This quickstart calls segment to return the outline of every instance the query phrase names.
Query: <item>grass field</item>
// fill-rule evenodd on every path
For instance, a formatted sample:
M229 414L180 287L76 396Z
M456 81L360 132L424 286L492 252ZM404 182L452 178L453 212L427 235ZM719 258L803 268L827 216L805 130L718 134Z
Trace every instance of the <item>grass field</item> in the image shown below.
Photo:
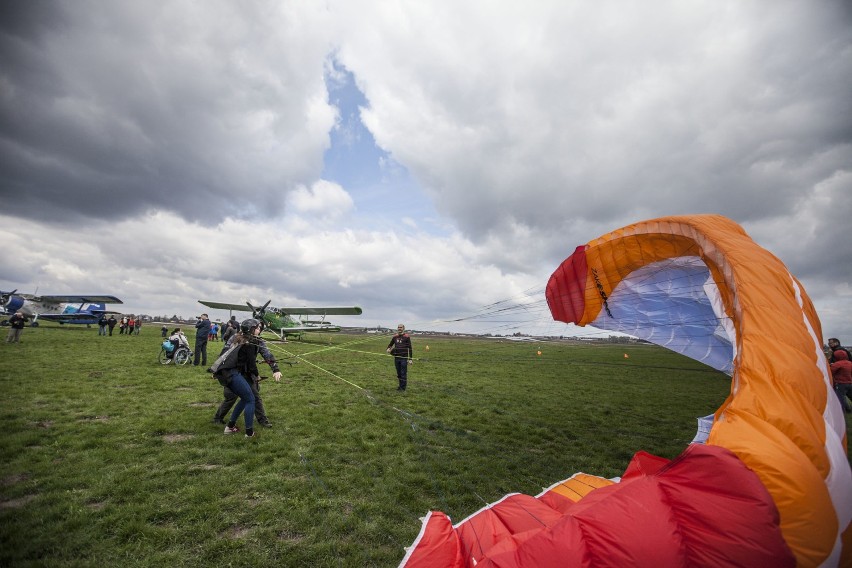
M336 334L317 341L269 345L280 361L299 355L292 366L282 365L283 382L265 381L261 390L274 429L263 429L258 440L226 435L210 421L223 391L201 367L161 366L156 361L161 339L153 327L143 328L141 336L98 337L94 328L47 326L25 329L21 345L0 344L0 378L4 391L0 512L0 566L396 566L420 529L420 518L430 509L442 510L458 521L509 492L535 493L579 471L609 477L621 475L633 454L640 449L672 459L695 436L696 418L713 412L729 393L728 377L661 348L642 345L577 345L413 336L417 360L410 371L408 392L398 394L392 361L384 352L388 336ZM222 343L210 344L211 363Z

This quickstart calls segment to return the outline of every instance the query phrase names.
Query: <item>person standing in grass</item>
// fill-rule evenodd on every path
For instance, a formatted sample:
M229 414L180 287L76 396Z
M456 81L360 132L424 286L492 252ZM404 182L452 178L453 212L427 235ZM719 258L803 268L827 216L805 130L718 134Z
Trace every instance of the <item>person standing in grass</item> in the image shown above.
M237 347L235 357L228 357L222 368L218 369L213 375L221 385L235 394L239 399L224 430L225 434L239 433L239 428L235 425L241 413L246 413L244 418L246 431L246 437L254 437L254 420L256 400L253 382L259 377L256 359L258 352L262 354L266 363L272 368L275 381L280 382L281 374L275 359L266 347L265 342L259 337L261 330L261 323L252 317L240 323L240 330L233 338L222 354L232 347Z
M99 336L107 336L107 330L108 320L105 314L102 314L98 320L98 324L99 328L98 333Z
M834 362L830 363L833 379L835 391L839 399L844 412L847 413L852 412L847 396L852 393L852 363L849 359L846 351L842 349L836 349L833 354Z
M200 314L195 325L196 331L194 355L194 366L201 364L207 366L207 345L211 327L211 323L207 314Z
M9 320L10 328L6 342L9 343L20 343L20 338L27 318L21 311L17 311Z
M233 335L237 332L239 326L234 319L230 319L224 326L222 334L222 341L226 343L230 340Z
M413 363L413 349L410 336L405 333L405 326L400 323L397 329L397 334L393 336L387 348L387 353L393 355L396 373L399 382L398 391L405 391L407 386L407 374L408 366Z
M114 328L118 322L118 320L112 315L108 318L107 323L109 330L109 336L112 336Z

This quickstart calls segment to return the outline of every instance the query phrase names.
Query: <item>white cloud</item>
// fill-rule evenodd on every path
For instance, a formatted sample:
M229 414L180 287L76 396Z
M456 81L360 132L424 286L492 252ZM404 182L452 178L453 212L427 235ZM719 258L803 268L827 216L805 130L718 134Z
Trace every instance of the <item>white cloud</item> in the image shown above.
M287 200L288 210L297 215L310 216L327 222L336 220L351 212L354 207L353 199L346 190L336 183L320 179L309 188L305 186L300 186L294 191L289 194Z
M6 216L0 229L0 284L60 293L84 290L115 293L136 310L194 312L196 296L227 300L274 298L276 302L361 303L368 319L438 320L544 285L551 271L578 245L623 225L667 214L722 213L739 222L801 278L829 328L851 337L850 248L843 245L850 216L852 29L849 10L842 2L705 0L630 6L613 0L496 4L483 0L396 4L357 0L297 4L263 1L237 7L230 2L141 4L86 1L74 5L19 3L0 19L0 124L0 188ZM339 118L322 82L331 53L353 74L369 102L362 119L386 155L378 166L386 175L404 169L418 181L441 218L425 218L412 196L401 191L393 217L384 217L367 188L323 180L323 158ZM426 235L425 227L442 227L442 236Z

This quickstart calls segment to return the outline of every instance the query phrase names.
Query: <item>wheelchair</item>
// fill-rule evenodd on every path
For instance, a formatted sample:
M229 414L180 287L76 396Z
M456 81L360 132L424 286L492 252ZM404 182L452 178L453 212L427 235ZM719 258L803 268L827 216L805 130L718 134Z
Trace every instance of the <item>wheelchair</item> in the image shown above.
M159 352L158 360L161 364L166 365L174 362L175 365L185 365L191 360L193 353L185 346L178 347L172 352L167 351L165 347L161 347L160 354Z

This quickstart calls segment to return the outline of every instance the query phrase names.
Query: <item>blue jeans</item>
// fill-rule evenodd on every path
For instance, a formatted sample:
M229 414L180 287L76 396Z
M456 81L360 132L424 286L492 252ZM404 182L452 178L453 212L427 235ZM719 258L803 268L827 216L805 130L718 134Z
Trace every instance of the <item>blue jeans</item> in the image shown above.
M101 326L99 325L98 335L101 336L106 336L107 334L107 329L106 325Z
M235 423L243 411L245 411L245 427L247 430L253 428L253 423L255 411L255 397L248 382L238 371L234 370L231 376L231 381L228 386L240 399L234 408L231 417L230 422Z

